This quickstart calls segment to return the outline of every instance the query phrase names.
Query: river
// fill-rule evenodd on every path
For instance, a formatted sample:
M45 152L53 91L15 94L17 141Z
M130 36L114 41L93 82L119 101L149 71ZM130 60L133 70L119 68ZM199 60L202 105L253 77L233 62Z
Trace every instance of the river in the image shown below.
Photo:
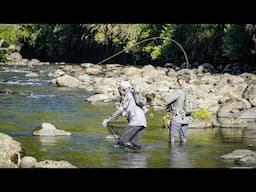
M8 94L0 93L0 132L8 134L21 143L26 152L26 156L34 156L38 161L47 159L56 160L67 160L72 164L80 168L224 168L239 167L232 162L221 160L220 156L236 149L254 149L254 147L248 147L248 143L256 143L254 138L244 136L244 129L220 129L216 128L200 129L190 129L188 133L187 145L180 145L177 143L171 147L168 146L168 136L167 131L163 129L161 119L164 112L151 110L147 113L148 127L142 131L140 142L146 147L136 151L129 151L113 147L115 141L107 140L105 136L109 135L108 129L103 127L101 123L103 119L115 109L114 103L102 104L92 104L85 102L85 98L89 95L84 90L78 89L60 88L53 84L47 74L54 71L58 66L54 65L49 65L45 66L38 66L33 69L40 74L39 77L27 77L25 76L31 69L24 66L0 66L0 89L8 88L16 93L14 94ZM44 122L48 122L53 124L58 128L71 132L73 136L44 137L32 136L32 132L34 128Z

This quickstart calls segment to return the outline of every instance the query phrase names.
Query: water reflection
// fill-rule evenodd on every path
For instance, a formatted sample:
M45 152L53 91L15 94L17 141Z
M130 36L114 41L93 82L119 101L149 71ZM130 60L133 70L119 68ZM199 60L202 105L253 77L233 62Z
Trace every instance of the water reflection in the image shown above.
M242 134L242 138L244 143L249 146L251 147L255 147L256 145L256 129L254 128L245 128L244 130L243 128Z
M189 158L188 152L188 148L187 144L178 144L174 143L176 144L171 145L169 149L169 155L170 167L173 168L188 168L192 167Z
M126 168L145 168L146 166L146 159L145 155L138 152L129 152L124 154L124 158L123 167Z
M52 137L44 136L38 136L38 139L41 145L41 147L53 147L65 145L65 143L70 143L71 137L69 136L56 136Z

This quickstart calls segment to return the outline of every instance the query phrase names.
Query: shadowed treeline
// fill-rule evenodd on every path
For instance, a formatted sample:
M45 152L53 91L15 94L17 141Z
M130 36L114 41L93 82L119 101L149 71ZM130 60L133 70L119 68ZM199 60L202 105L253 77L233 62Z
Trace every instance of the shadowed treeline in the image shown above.
M108 63L132 64L143 65L149 64L158 65L163 65L167 63L172 63L180 67L185 61L183 53L170 39L173 39L182 45L188 56L191 67L205 63L210 63L216 68L222 68L231 63L238 63L239 66L250 65L255 65L255 46L256 40L255 36L256 30L256 25L248 24L147 24L17 24L13 25L1 24L0 31L1 46L4 48L12 46L8 52L20 52L23 58L36 58L42 61L51 61L76 63L83 62L97 63L124 49L125 52L109 60ZM151 37L161 37L161 39L156 39L134 46L138 42ZM4 51L0 51L0 60L4 60L8 59Z

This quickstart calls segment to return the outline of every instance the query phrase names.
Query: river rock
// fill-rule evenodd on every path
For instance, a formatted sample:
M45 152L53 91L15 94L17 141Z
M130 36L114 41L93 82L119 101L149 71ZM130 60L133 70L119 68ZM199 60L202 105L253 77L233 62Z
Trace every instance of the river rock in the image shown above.
M92 77L87 74L83 74L79 76L78 79L80 81L84 83L85 84L90 85L92 82Z
M27 77L38 77L39 75L40 74L33 72L31 72L25 75Z
M249 101L252 105L252 106L256 107L256 81L252 81L254 82L251 82L251 84L249 84L245 91L243 95L244 98L249 100Z
M256 152L255 152L251 150L245 149L239 149L235 150L232 152L221 156L221 159L232 160L234 160L246 157L247 156L256 155Z
M217 75L213 74L211 75L205 75L200 78L198 84L206 84L210 85L209 84L213 86L216 86L220 80L221 79L221 75Z
M225 75L222 75L220 80L216 86L214 87L215 91L215 94L224 97L229 97L238 99L242 99L243 92L244 92L247 86L247 84L244 80L244 79L238 76L227 74L223 74Z
M68 162L63 160L59 161L49 160L45 160L43 161L38 162L35 164L35 168L77 168Z
M106 102L110 100L110 97L108 95L104 94L96 94L91 96L90 95L87 99L86 97L86 101L89 101L90 103L101 102Z
M256 107L254 107L249 109L248 109L242 112L240 116L240 119L246 123L252 123L250 122L255 123L256 123Z
M124 74L124 75L128 77L131 76L140 76L141 77L142 70L136 67L131 66L127 66L125 67L120 71Z
M208 73L206 72L212 73L216 73L217 71L214 67L214 66L208 63L205 63L201 65L198 67L198 72L203 73Z
M90 75L99 75L103 73L103 71L102 66L98 65L93 65L93 66L86 68L86 73Z
M34 157L28 156L24 156L26 157L23 157L20 164L20 168L34 168L36 163L37 163L37 161Z
M211 122L208 120L200 120L196 119L198 120L191 120L193 121L189 124L189 128L194 128L192 129L196 128L200 128L198 129L203 128L208 128L212 126Z
M160 81L162 82L155 82L151 85L151 89L150 90L157 94L159 93L164 94L168 92L170 88L169 85L170 87L170 82L169 84L168 81L166 85L165 81Z
M181 68L179 67L173 63L166 63L165 62L164 67L168 68L172 68L174 70L178 70Z
M65 73L63 70L59 69L58 69L53 73L49 73L48 76L51 77L56 78L64 75Z
M256 153L254 154L248 155L241 158L235 160L235 163L239 165L254 166L256 166Z
M65 76L58 77L56 80L57 85L61 87L70 87L74 88L79 86L80 83L78 79L69 75L63 75Z
M10 59L16 61L21 61L22 59L22 55L18 52L13 52L12 54L11 52Z
M115 140L119 138L119 136L115 134L111 135L107 135L106 137L106 140Z
M95 64L91 63L82 63L80 66L84 68L88 68L93 66Z
M219 123L224 127L246 127L246 126L241 120L240 116L242 111L251 107L247 105L249 104L244 100L240 100L230 99L228 100L227 100L221 104L217 112L217 118Z
M12 90L5 88L4 89L0 89L0 93L9 94L14 94L14 92Z
M33 132L33 135L36 136L67 136L71 135L71 133L63 130L58 129L53 125L49 123L42 123L42 124L35 128Z
M0 133L0 168L19 168L21 160L22 156L23 157L25 152L20 143L14 140L13 138L6 134Z
M83 68L82 67L78 65L74 65L73 67L72 65L71 73L76 74L80 74L83 70Z
M59 70L60 69L68 73L70 73L71 72L73 67L71 66L73 65L66 65L64 62L63 65L59 66Z
M142 77L148 81L154 81L152 80L158 76L158 72L154 66L150 65L147 65L143 67L142 70Z

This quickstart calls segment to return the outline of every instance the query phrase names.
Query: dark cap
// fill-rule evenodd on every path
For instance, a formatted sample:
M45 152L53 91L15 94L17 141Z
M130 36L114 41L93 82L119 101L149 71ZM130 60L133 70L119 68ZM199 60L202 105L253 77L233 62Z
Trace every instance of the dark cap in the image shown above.
M177 78L178 79L182 79L186 81L187 82L189 82L191 78L191 77L190 73L186 72L183 73L178 75Z

